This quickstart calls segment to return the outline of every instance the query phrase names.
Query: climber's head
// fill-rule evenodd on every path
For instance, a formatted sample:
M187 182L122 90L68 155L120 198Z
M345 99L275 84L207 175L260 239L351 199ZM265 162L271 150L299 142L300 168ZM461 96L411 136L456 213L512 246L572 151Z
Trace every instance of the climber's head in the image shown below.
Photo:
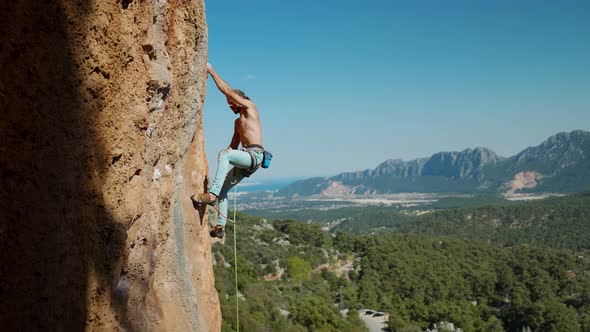
M236 103L228 97L227 100L228 103L230 108L236 114L238 114L242 108L243 107ZM238 89L234 89L233 91L239 95L241 97L245 99L250 100L248 96L246 96L244 92Z

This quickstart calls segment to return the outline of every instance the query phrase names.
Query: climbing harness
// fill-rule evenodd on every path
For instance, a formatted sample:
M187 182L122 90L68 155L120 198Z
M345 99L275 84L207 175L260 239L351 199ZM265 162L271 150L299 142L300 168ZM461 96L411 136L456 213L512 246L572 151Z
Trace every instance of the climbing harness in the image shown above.
M270 152L266 151L263 147L257 144L252 144L240 149L243 151L249 153L251 159L251 163L249 168L245 169L241 169L241 173L246 177L249 177L261 167L264 168L269 168L273 156ZM260 163L257 162L255 153L262 153L263 157Z
M246 168L240 169L241 174L246 177L249 177L254 173L260 168L261 164L258 163L256 157L255 153L263 153L265 149L261 146L256 144L252 144L245 147L242 147L241 151L247 152L250 155L251 159L251 163L249 168Z

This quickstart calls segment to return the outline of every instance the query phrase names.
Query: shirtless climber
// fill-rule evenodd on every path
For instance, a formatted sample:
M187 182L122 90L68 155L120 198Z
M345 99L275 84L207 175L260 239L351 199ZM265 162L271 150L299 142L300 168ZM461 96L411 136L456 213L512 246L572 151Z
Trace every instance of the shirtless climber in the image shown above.
M219 209L217 225L210 230L210 236L223 238L225 225L227 221L227 214L228 208L227 193L245 177L252 175L263 163L264 151L262 144L262 131L258 112L255 104L241 91L230 87L215 71L209 62L206 69L213 79L218 88L226 97L230 108L235 114L239 114L239 118L235 119L234 132L229 147L220 151L218 157L218 162L216 174L208 193L202 193L194 195L190 198L196 203L214 205L219 201ZM240 143L243 147L238 150Z

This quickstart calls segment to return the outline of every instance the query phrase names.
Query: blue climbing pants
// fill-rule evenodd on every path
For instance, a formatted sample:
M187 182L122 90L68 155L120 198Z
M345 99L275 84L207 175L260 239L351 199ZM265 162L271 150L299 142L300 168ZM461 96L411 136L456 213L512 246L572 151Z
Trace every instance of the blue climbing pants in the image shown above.
M224 149L219 152L216 174L209 191L218 197L219 212L217 224L223 226L227 223L226 217L228 210L227 194L232 188L240 182L243 178L252 173L246 173L252 168L252 155L256 159L254 166L262 164L263 155L262 150L252 150L251 153L241 150ZM230 169L231 165L234 167Z

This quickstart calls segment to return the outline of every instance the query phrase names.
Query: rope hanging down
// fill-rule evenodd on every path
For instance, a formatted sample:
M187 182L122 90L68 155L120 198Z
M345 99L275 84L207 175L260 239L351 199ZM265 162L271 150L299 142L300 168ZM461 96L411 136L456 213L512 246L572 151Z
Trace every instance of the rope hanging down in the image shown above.
M211 206L217 213L228 221L235 223L236 222L235 219L234 221L235 217L234 215L234 219L231 219L229 218L219 210L217 206L213 205L208 205ZM237 187L236 190L237 192ZM235 205L234 208L235 210Z
M237 183L234 192L234 204L233 219L234 227L233 231L234 237L234 246L235 278L235 282L236 304L236 310L237 328L237 332L240 332L239 325L239 313L238 282L237 247L237 225L236 221L237 199Z
M228 221L234 222L233 235L234 233L234 245L235 279L236 306L237 331L239 332L239 306L238 299L239 301L238 292L238 277L237 254L237 224L236 220L237 202L237 189L238 185L236 183L234 191L234 204L233 219L229 218L225 215L214 205L210 205L217 213Z

